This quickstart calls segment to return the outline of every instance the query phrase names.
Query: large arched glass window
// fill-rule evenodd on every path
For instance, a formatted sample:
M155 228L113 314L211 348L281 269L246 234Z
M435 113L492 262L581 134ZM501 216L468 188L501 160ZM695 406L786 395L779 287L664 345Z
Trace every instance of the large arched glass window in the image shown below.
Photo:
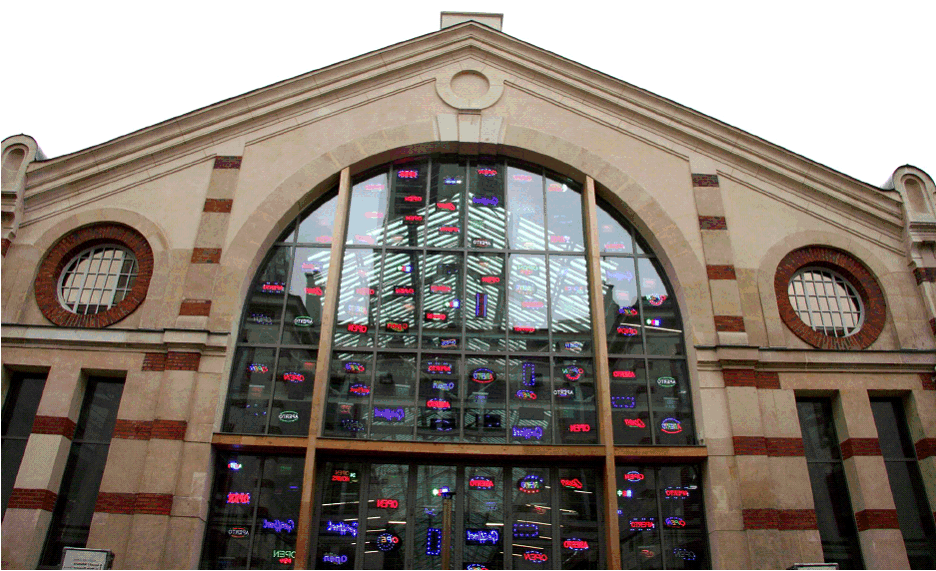
M442 156L395 163L361 174L352 184L346 236L333 236L337 200L333 193L299 216L273 247L253 283L244 309L223 432L307 435L313 379L320 360L317 350L320 334L333 336L322 435L334 438L515 444L597 444L599 434L593 338L581 184L543 168L509 159ZM613 431L616 444L694 444L682 327L672 292L658 263L643 240L609 208L599 205L598 230L610 378ZM331 241L344 241L339 292L325 292ZM338 295L334 331L321 332L323 299L327 295Z

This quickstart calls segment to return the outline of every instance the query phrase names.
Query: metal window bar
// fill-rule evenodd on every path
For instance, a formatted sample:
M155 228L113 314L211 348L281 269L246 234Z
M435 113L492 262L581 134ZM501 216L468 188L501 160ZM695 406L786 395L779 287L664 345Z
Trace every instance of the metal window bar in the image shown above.
M859 330L863 320L863 309L860 297L853 286L843 276L831 270L816 268L807 268L794 275L789 284L788 293L791 304L801 319L814 330L835 337L844 337L854 334Z
M134 284L137 276L137 261L133 253L126 249L115 245L104 245L89 248L76 255L61 274L58 288L60 303L69 311L79 314L94 314L105 311L121 301L128 295Z

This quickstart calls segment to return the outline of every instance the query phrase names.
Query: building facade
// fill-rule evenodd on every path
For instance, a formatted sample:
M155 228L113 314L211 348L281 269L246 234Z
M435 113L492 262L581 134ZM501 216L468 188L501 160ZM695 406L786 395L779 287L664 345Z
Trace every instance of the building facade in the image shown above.
M883 189L863 183L709 117L503 34L497 15L445 14L439 31L260 89L71 155L47 160L31 137L17 135L2 141L3 567L59 568L65 546L111 550L115 568L393 569L786 568L797 563L837 562L844 568L932 568L936 563L936 206L934 179L914 166L900 166Z

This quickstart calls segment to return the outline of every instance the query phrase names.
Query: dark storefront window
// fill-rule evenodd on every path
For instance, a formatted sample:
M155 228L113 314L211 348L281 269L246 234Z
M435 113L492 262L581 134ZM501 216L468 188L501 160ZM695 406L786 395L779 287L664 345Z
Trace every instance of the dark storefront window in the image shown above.
M11 381L10 388L6 396L2 412L2 509L5 514L8 501L12 493L17 475L26 447L45 384L46 378L45 374L15 374Z
M899 524L904 540L911 569L936 569L936 526L930 510L914 444L909 432L902 401L898 398L871 398L871 405L889 481L896 507Z

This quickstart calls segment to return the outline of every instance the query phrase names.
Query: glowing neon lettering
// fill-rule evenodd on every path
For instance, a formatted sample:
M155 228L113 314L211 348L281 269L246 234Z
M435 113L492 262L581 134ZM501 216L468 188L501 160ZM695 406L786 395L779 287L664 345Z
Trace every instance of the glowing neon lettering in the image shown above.
M403 322L387 322L386 325L386 329L392 331L400 332L404 332L408 331L409 327L409 323Z
M518 272L519 274L527 276L532 275L538 272L539 266L535 264L516 262L514 265L514 270Z
M452 287L447 285L430 285L430 293L448 293L452 291Z
M446 303L446 306L450 308L456 309L460 307L460 300L456 299L453 299Z
M437 209L449 211L456 211L457 209L456 205L450 202L446 202L448 203L437 203L436 205Z
M478 489L489 490L494 488L494 482L489 478L481 476L475 476L470 478L469 483L469 488L474 489Z
M532 182L533 178L531 175L525 174L515 174L511 176L513 180L521 182Z
M443 410L451 408L451 403L448 401L440 399L431 399L426 402L426 408L439 409Z
M656 327L660 327L661 325L661 320L659 319L646 319L646 324L649 326Z
M549 236L549 241L552 243L570 243L572 239L568 236L554 235Z
M231 492L227 494L227 504L250 504L250 493Z
M343 536L348 535L356 538L358 531L358 522L350 522L340 521L336 522L330 521L326 521L326 533L332 533Z
M570 341L564 343L564 348L569 351L578 353L582 351L584 347L584 343L580 341Z
M484 238L475 238L471 241L473 246L479 248L488 248L492 246L492 242L488 239Z
M560 398L568 398L574 396L574 390L569 388L561 388L557 389L554 389L553 394Z
M405 273L411 273L412 271L412 265L410 264L403 264L399 266L398 265L397 269L402 272Z
M470 529L466 529L466 542L481 544L495 544L499 543L500 536L498 530Z
M645 476L641 473L637 471L630 471L624 474L625 480L633 482L636 481L641 481L645 479Z
M458 340L456 339L440 339L440 346L444 348L447 347L457 347L457 344Z
M677 382L675 378L671 377L658 377L657 382L658 386L665 388L670 388L676 386Z
M437 380L433 380L432 384L432 388L438 390L442 390L449 391L454 390L455 386L455 382L448 382Z
M460 232L460 228L456 226L442 226L438 229L440 233L448 233L452 234Z
M495 169L487 168L478 168L477 171L479 175L486 177L492 177L497 175L497 171Z
M313 319L309 316L298 316L294 318L294 325L298 327L308 327L313 325Z
M398 422L405 420L405 410L402 408L376 408L375 406L373 413L375 419L382 419L393 422L393 421Z
M332 553L327 553L323 555L322 562L330 563L338 565L346 563L349 558L345 555L340 555Z
M428 321L443 321L447 320L448 315L443 313L429 312L425 312L425 319Z
M540 301L523 301L521 305L526 309L541 309L545 307L544 302Z
M354 384L349 387L349 393L356 396L366 396L370 394L370 389L367 385L361 384Z
M353 333L357 333L364 334L368 332L368 326L363 324L354 324L352 323L347 325L347 331Z
M611 374L615 378L636 378L636 372L629 370L616 370Z
M636 398L633 396L611 396L611 404L613 408L632 409L636 407Z
M324 295L323 289L320 287L308 287L304 289L306 295L320 296Z
M366 369L364 364L357 362L346 362L344 366L345 371L352 374L360 374L364 373Z
M515 538L520 538L529 539L538 538L540 533L539 525L532 523L513 523L513 534Z
M397 174L398 178L405 179L414 179L418 177L418 170L411 169L407 170L400 170Z
M228 468L231 470L236 471L241 469L242 468L242 464L237 462L238 461L232 461L228 463Z
M423 215L404 215L404 222L408 224L417 224L423 222Z
M385 552L391 551L399 545L400 539L398 536L390 533L383 533L377 536L376 543L378 549Z
M496 284L501 282L501 278L497 276L482 276L480 279L481 283L490 284Z
M575 478L573 479L560 479L560 484L566 488L583 489L583 484L579 479Z
M472 199L472 203L475 204L487 206L497 206L499 201L497 197L493 196L489 197L481 196L473 196Z
M583 423L578 423L576 424L570 424L568 428L569 432L577 433L582 432L591 432L591 425Z
M616 330L618 334L625 336L635 336L639 334L639 332L636 328L625 326L618 326Z
M631 316L638 316L638 310L633 307L619 307L619 314Z
M584 369L582 367L574 366L566 366L562 368L562 372L565 379L572 382L577 381L582 377L584 373Z
M431 361L427 363L427 372L431 374L433 373L452 374L452 365L448 363L435 361L436 362Z
M651 517L647 518L632 518L629 523L630 530L641 531L647 531L655 529L656 525L655 522L655 518Z
M633 428L646 428L645 423L640 419L633 419L625 418L624 421L626 427Z
M377 508L390 509L395 509L399 507L399 503L398 500L392 499L378 499L374 502Z
M273 319L268 315L260 313L252 313L249 320L259 325L273 325Z
M648 302L653 306L659 306L663 304L666 300L668 296L666 295L650 295L644 296Z
M290 423L295 422L299 420L299 413L296 411L283 411L279 413L278 418L279 421L285 423Z
M463 182L461 177L445 177L443 181L445 185L455 185L460 184Z
M570 550L577 551L583 551L589 549L589 545L587 541L576 538L571 538L563 541L563 547Z
M282 293L286 290L284 284L277 282L266 282L260 286L263 293Z
M520 333L536 333L536 328L532 326L517 325L513 327L513 331Z
M539 440L542 438L543 434L542 428L538 426L534 427L530 427L512 426L512 436L515 438L522 438L526 440L534 439Z
M287 372L283 374L283 381L298 383L296 382L302 382L306 379L301 373L295 372Z
M536 400L537 396L535 392L530 390L522 389L515 392L518 399L523 400Z
M291 518L285 521L279 520L270 520L264 519L262 525L263 529L272 529L279 533L284 531L288 533L292 532L295 528L295 522Z
M529 494L535 494L540 492L544 488L545 483L542 477L534 474L529 474L518 480L518 491Z
M394 290L394 294L399 295L406 295L406 296L415 294L415 289L410 287L396 287Z
M234 538L243 538L249 536L249 530L243 527L232 527L227 530L227 535Z
M686 521L682 518L674 516L670 516L672 517L668 517L664 520L664 524L668 527L681 528L686 527Z
M675 558L680 559L687 561L694 561L697 557L694 551L683 548L674 548L673 553Z
M496 374L491 369L485 368L479 368L473 370L471 374L471 379L476 382L480 384L485 384L493 382L496 378Z
M439 528L427 528L426 545L426 555L431 556L437 556L441 554L442 544L442 530Z
M265 364L253 363L247 366L247 371L255 373L264 373L268 372L268 368Z
M617 490L617 494L619 497L628 498L632 498L634 494L633 495L633 490L628 489L626 490ZM618 510L618 515L623 515L623 514L622 510Z
M669 417L663 420L661 424L661 431L667 434L677 434L682 432L681 422L677 419Z
M664 497L668 499L685 499L689 498L690 494L689 490L687 488L677 487L667 487L665 491Z

